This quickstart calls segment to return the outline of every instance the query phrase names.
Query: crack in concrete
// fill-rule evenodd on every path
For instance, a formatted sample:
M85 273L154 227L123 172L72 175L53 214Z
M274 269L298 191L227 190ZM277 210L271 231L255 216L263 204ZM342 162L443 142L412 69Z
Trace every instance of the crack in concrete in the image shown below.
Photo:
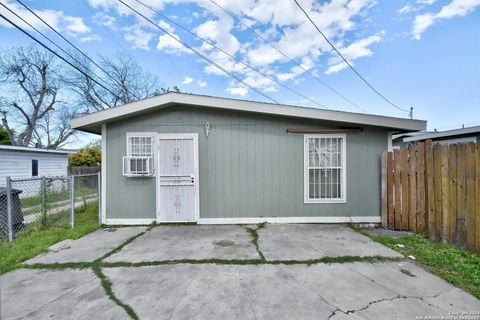
M384 302L389 302L402 299L416 299L420 300L426 304L439 310L446 311L436 306L429 303L424 300L426 298L436 298L452 289L453 288L448 289L440 292L434 295L428 296L406 296L400 294L392 298L384 298L372 301L363 307L358 309L354 309L345 311L337 307L337 309L332 312L327 319L331 319L338 311L346 315L353 314L357 312L363 311L369 308L373 305L378 304Z

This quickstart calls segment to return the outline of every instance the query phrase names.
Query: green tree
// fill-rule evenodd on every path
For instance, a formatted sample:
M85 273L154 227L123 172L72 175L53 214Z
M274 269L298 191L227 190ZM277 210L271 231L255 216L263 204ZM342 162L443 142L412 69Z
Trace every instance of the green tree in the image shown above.
M95 167L100 166L101 162L101 153L100 148L96 147L87 147L80 150L74 154L70 154L68 158L69 166L84 166Z
M11 143L8 132L4 129L4 127L0 125L0 145L10 145Z

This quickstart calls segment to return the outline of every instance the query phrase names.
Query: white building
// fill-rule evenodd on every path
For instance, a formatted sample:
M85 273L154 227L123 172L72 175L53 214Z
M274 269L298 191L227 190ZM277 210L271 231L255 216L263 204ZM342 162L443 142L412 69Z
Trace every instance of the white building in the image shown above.
M40 176L58 176L67 175L68 158L68 154L75 153L75 151L59 150L51 150L35 148L15 146L5 145L0 145L0 186L5 186L7 176L14 178Z

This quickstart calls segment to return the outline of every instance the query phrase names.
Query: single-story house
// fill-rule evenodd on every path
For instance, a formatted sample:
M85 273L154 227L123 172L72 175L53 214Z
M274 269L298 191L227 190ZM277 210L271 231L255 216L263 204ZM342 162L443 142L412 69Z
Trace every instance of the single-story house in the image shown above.
M73 153L76 151L62 150L53 150L18 146L4 145L0 145L0 186L5 186L7 176L14 178L23 178L41 176L60 176L67 175L68 159L67 155Z
M102 135L102 218L104 224L146 224L154 222L189 222L221 224L268 222L311 223L336 222L354 222L379 223L381 206L381 155L391 145L391 133L425 130L425 121L240 100L182 93L169 93L82 116L72 120L72 127L78 130Z
M400 148L401 146L408 145L412 143L423 142L430 139L435 143L444 144L467 143L471 142L476 143L480 138L480 126L475 126L471 127L466 127L457 129L441 131L419 132L411 132L398 134L393 136L393 148Z

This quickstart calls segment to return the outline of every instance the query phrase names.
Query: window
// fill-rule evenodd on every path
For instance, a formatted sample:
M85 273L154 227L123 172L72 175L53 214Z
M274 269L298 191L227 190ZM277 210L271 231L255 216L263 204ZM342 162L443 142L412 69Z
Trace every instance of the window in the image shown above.
M31 162L31 176L36 177L34 176L38 176L38 160L36 159L32 159Z
M346 155L345 146L345 135L305 135L305 203L340 202L346 202L345 191L345 185L346 181L345 172Z
M129 176L138 176L153 175L153 155L152 136L147 136L127 135L127 156L123 158L123 171L124 175Z

